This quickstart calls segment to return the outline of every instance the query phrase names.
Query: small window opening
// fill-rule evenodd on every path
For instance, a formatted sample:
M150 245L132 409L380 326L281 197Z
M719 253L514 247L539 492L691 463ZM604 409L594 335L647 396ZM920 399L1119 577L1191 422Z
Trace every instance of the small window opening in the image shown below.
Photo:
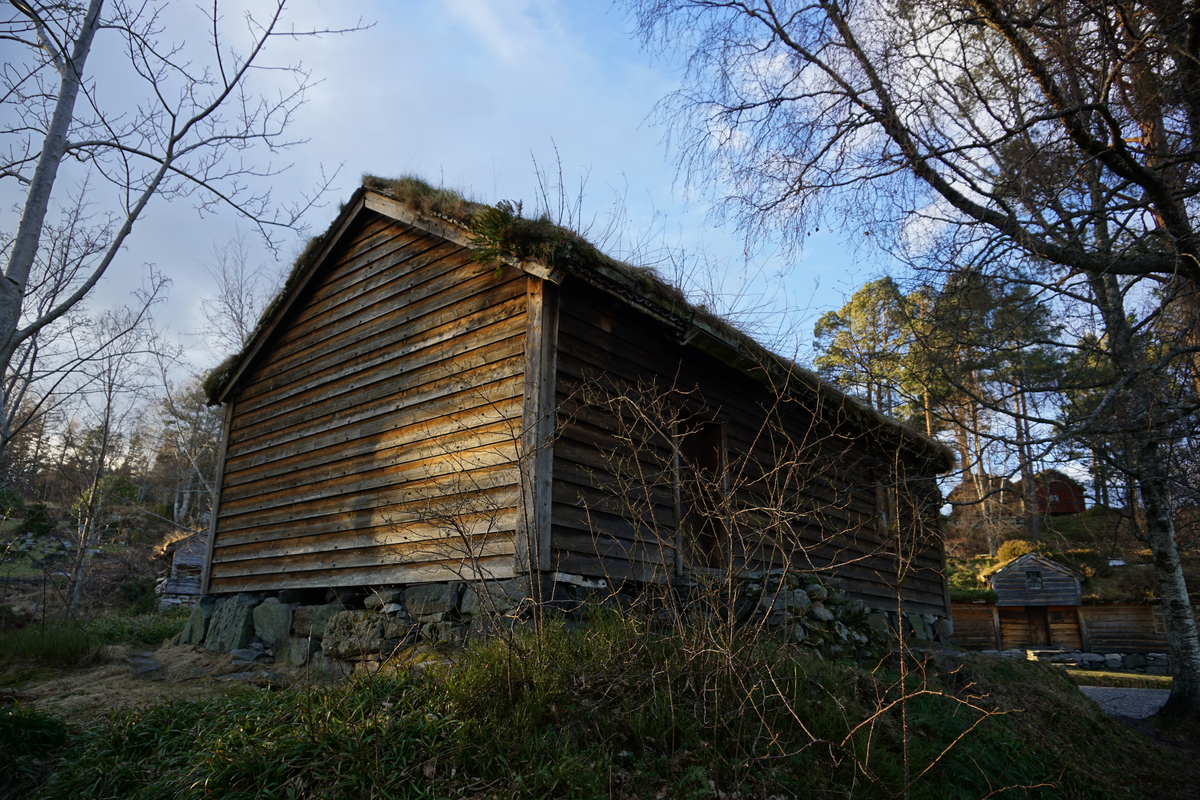
M1032 590L1041 590L1043 586L1042 574L1041 571L1026 571L1025 575L1028 588Z
M1062 612L1055 611L1051 613L1051 620L1054 622L1063 622L1063 617Z

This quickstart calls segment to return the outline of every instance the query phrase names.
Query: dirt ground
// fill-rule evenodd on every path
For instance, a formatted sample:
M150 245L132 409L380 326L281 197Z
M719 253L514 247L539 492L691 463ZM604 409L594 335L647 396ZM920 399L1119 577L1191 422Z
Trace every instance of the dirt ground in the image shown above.
M94 665L60 672L43 678L0 688L0 702L15 701L80 725L115 710L126 710L151 706L164 701L186 701L222 696L272 685L289 685L304 679L303 674L283 664L233 664L230 655L213 655L192 646L167 646L157 649L120 645L105 648Z

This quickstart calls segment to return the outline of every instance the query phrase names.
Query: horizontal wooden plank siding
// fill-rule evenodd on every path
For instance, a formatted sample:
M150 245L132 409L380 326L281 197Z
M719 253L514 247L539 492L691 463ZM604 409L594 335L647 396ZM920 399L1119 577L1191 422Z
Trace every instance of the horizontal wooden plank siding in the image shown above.
M1079 611L1082 623L1086 628L1091 652L1103 653L1166 652L1167 644L1165 632L1156 631L1155 619L1153 606L1133 604L1080 606Z
M306 287L236 385L212 560L210 589L215 592L385 584L480 577L511 577L515 534L520 524L517 443L521 429L526 277L514 268L481 268L463 247L364 210Z
M931 475L897 472L895 454L880 450L875 441L817 408L784 398L750 376L687 344L687 332L673 329L598 290L568 278L561 287L556 380L559 408L554 464L552 559L557 570L599 577L665 580L712 564L739 569L784 565L830 571L846 579L847 592L873 607L894 610L899 595L910 612L948 614L936 528L939 497ZM689 484L682 474L709 474L689 461L688 448L714 449L719 438L722 462L706 490L696 477ZM718 508L719 532L695 540L687 510L706 503Z
M1052 606L1077 604L1080 598L1079 585L1076 579L1060 572L1039 568L1035 565L1028 570L1017 569L996 577L993 582L993 587L998 594L997 606L1018 606L1037 605ZM1035 571L1039 575L1032 579L1025 573ZM1040 587L1036 582L1040 576Z
M985 603L956 603L952 603L953 641L962 647L969 649L998 649L992 605Z

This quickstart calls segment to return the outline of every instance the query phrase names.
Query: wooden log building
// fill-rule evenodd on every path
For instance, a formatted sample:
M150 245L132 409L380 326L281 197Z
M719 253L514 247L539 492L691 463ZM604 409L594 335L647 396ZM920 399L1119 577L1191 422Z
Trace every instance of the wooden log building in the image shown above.
M894 610L901 595L907 612L947 616L949 606L938 523L940 496L934 479L954 463L948 448L852 399L693 305L654 275L607 258L578 237L543 220L524 219L515 207L468 204L413 180L365 180L327 232L311 244L244 350L209 376L209 400L225 406L225 438L204 583L206 593L405 584L568 574L614 583L669 584L768 566L835 570L851 594L873 607Z
M955 643L970 649L1058 649L1108 653L1167 652L1167 639L1161 609L1153 604L1124 602L1081 605L1082 576L1065 566L1038 554L1031 553L1014 560L991 576L989 581L997 596L995 602L954 602L952 608ZM1200 620L1200 605L1195 611Z

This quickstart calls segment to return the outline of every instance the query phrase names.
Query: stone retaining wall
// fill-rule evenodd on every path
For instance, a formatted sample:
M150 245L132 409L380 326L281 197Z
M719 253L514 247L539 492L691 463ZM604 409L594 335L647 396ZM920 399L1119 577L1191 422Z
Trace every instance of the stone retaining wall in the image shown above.
M366 589L334 589L324 593L322 602L313 602L314 592L293 590L201 597L177 642L201 646L212 653L232 653L235 661L271 663L280 660L336 676L356 669L370 669L400 649L419 643L461 644L469 638L530 624L535 610L525 578L500 581L436 583ZM743 574L722 590L732 598L696 587L675 587L669 602L648 596L645 587L616 587L577 575L555 574L544 589L542 609L561 616L570 624L582 624L589 607L641 612L659 625L668 625L679 616L731 613L742 627L764 630L830 658L861 659L884 652L902 624L906 637L918 640L944 640L952 633L949 621L934 616L877 611L848 596L838 578L780 569Z
M1106 654L1084 653L1080 651L1044 650L1030 650L1019 649L1006 651L988 650L980 651L980 655L987 655L1028 660L1035 660L1087 669L1158 675L1170 675L1169 657L1165 654L1155 653L1144 654L1138 653L1129 654L1111 653Z

